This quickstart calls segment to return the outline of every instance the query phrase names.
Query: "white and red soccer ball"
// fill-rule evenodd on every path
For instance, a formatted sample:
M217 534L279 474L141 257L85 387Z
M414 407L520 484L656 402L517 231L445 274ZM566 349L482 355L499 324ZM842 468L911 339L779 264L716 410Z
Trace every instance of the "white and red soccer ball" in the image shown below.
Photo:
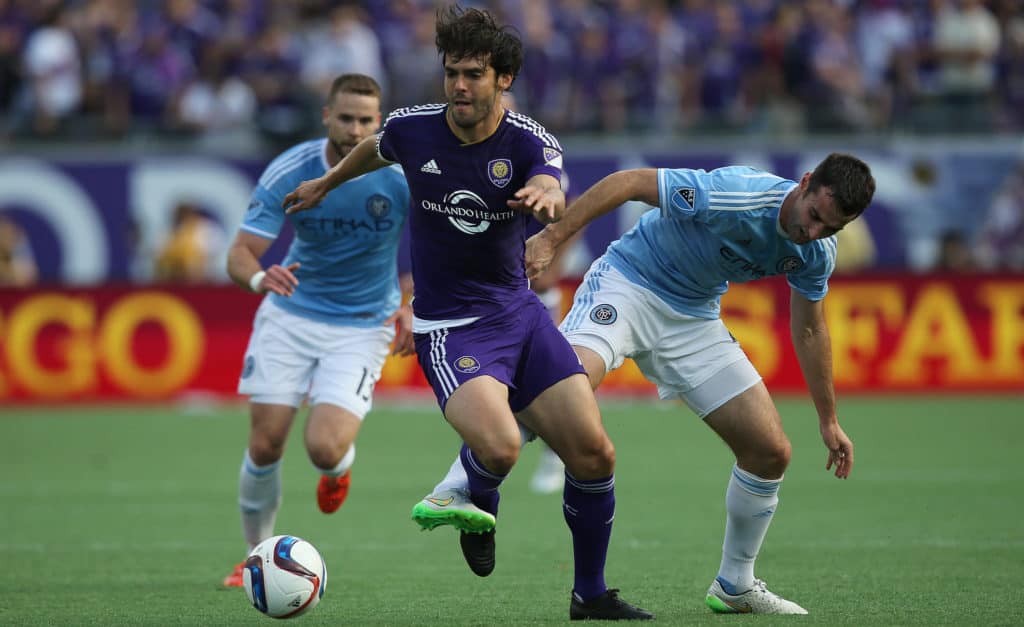
M287 535L279 535L264 540L251 551L245 563L243 574L244 588L250 601L257 610L269 616L277 618L289 618L298 616L314 608L323 596L326 583L326 567L320 554L312 544L298 537Z

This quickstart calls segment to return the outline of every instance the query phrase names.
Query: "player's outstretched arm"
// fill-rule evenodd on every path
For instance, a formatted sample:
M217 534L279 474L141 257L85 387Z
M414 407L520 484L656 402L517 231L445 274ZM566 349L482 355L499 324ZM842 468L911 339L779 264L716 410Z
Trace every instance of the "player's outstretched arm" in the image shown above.
M832 372L832 357L830 339L824 315L823 301L809 301L795 290L791 290L791 335L799 363L819 417L819 428L828 451L826 471L835 466L835 477L846 479L852 470L854 459L853 444L838 422Z
M286 267L275 264L264 270L258 261L274 241L240 230L228 251L227 271L232 280L238 285L256 293L273 292L283 296L291 296L299 282L293 273L300 267L300 263L293 263Z
M559 182L552 176L545 174L539 174L532 177L525 186L514 193L513 198L507 201L507 205L511 208L531 215L541 223L548 224L560 221L565 210L565 197Z
M528 239L525 258L527 275L531 280L542 274L550 264L555 254L555 250L593 220L632 200L640 201L656 207L659 203L657 169L634 169L619 171L607 176L588 189L567 208L561 220L547 225L545 229Z
M380 158L376 149L377 135L371 135L363 140L351 150L352 151L321 177L303 182L294 190L284 197L282 204L286 214L290 214L310 209L319 205L330 191L347 181L390 164Z

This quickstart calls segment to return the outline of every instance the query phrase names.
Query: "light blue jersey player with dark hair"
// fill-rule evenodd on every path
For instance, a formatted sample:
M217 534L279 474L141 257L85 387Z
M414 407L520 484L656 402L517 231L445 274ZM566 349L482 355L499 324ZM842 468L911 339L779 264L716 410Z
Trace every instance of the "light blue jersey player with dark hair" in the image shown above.
M250 400L251 430L240 473L239 500L244 538L250 549L271 535L281 499L281 456L298 407L307 399L311 407L304 434L308 456L321 475L317 490L318 505L325 514L335 512L348 495L357 433L371 405L373 389L392 344L395 354L412 354L411 309L400 306L397 260L400 236L409 211L410 192L400 167L388 167L352 181L327 196L317 210L288 218L281 206L283 197L303 180L322 175L381 126L381 89L371 77L350 73L335 79L322 113L328 137L299 144L272 160L261 176L228 257L228 273L236 283L258 293L269 293L257 312L238 388ZM259 260L280 233L287 219L296 233L284 262L262 269ZM242 563L223 582L229 586L242 586Z
M822 304L835 263L836 233L867 209L876 187L868 165L851 155L833 153L797 182L749 167L727 167L710 171L684 169L641 169L616 172L598 182L569 207L562 221L550 225L527 242L526 260L529 277L544 271L557 248L588 222L633 199L658 208L644 214L636 225L594 262L575 295L574 304L560 328L580 357L594 388L627 357L632 358L664 399L681 399L723 439L736 456L726 493L727 520L720 569L705 597L707 605L716 612L806 614L806 609L771 592L754 574L754 563L778 503L778 491L792 452L776 408L757 371L719 317L719 299L731 283L784 274L791 288L791 333L796 353L819 417L819 429L828 454L825 470L835 467L835 476L846 479L853 467L853 444L838 423L832 377L831 347Z
M566 466L563 515L573 538L574 572L569 608L570 619L651 619L654 615L623 600L603 579L615 510L614 448L602 424L597 404L578 358L530 287L523 267L527 225L534 218L546 223L559 220L566 206L560 183L562 152L559 142L534 120L501 107L501 94L510 88L522 64L522 43L513 30L497 24L489 12L452 6L438 11L435 40L444 66L446 103L405 108L391 114L376 141L368 138L326 174L301 183L283 203L291 214L315 208L336 185L394 162L402 164L412 193L410 248L414 281L414 337L419 361L446 419L464 441L459 457L469 479L465 490L416 504L412 518L426 529L447 523L459 528L462 552L474 574L487 577L495 567L495 527L500 485L517 461L522 437L517 421L538 435L560 456Z

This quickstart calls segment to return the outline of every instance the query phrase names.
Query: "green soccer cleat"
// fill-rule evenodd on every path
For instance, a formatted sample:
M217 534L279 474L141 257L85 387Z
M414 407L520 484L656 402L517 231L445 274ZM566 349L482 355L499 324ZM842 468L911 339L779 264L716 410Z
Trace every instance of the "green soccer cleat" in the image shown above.
M804 608L769 591L762 580L755 579L752 588L741 593L733 594L727 592L720 578L716 578L709 589L705 601L709 608L716 613L743 613L804 615L808 613Z
M489 532L495 528L496 520L494 516L474 505L470 500L468 491L457 489L451 489L427 496L413 507L411 518L424 530L430 530L443 525L450 525L464 532L477 534Z

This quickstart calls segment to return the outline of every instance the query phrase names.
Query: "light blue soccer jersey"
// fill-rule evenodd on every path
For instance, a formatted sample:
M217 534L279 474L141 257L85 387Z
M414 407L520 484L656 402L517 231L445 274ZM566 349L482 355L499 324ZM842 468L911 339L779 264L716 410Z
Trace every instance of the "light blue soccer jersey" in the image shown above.
M797 186L795 182L750 167L730 166L711 171L684 169L658 169L660 211L646 212L634 227L611 245L604 257L629 280L652 291L679 313L711 319L719 317L721 295L727 291L729 281L743 282L785 273L791 286L812 302L824 298L828 288L827 281L835 266L836 241L834 236L798 245L788 239L778 224L779 212L784 199Z
M291 148L272 161L260 177L241 227L244 231L269 239L277 238L286 218L291 222L295 237L282 264L301 263L295 274L299 282L291 298L270 294L275 304L297 315L334 324L369 327L381 324L401 304L397 276L397 251L402 229L409 212L409 190L400 166L390 166L349 181L330 192L319 207L287 216L281 206L283 198L303 181L322 176L329 167L325 156L326 138L303 143Z

